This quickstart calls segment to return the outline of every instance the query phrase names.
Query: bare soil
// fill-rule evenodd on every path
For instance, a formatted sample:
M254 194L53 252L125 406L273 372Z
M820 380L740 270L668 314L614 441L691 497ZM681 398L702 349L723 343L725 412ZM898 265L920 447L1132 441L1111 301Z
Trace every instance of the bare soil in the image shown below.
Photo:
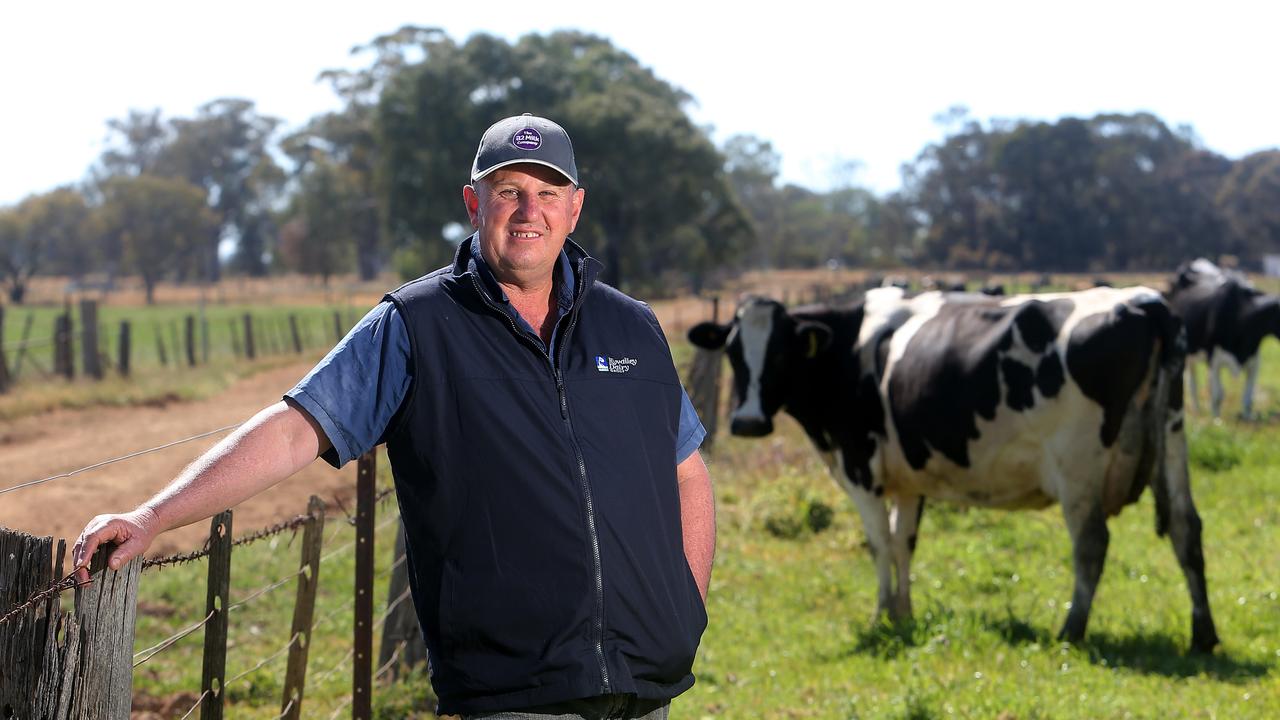
M264 407L280 399L311 367L307 363L268 370L245 379L212 398L194 402L174 402L127 408L101 407L79 410L61 410L5 422L0 429L0 488L65 473L113 458L165 444L245 420ZM0 525L39 536L53 535L73 542L85 524L96 514L129 511L166 484L191 461L223 437L222 433L0 496ZM339 471L318 460L290 479L235 507L234 526L236 536L305 512L308 495L314 494L331 503L336 496L352 509L355 480L354 463ZM200 548L209 530L204 521L165 533L158 538L147 555L160 555Z

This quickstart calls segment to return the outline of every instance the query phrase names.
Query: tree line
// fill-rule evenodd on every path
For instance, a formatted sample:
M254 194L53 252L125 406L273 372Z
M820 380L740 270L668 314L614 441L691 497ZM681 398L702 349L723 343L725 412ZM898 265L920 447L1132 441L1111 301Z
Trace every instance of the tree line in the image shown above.
M163 118L158 111L135 111L109 122L107 147L82 182L0 208L0 274L11 300L19 303L34 274L141 276L149 298L160 280L212 282L226 272L258 276L290 270L328 278L354 269L366 280L389 268L410 279L444 263L469 230L460 199L478 136L495 119L528 111L558 119L573 136L589 205L574 236L606 263L606 281L636 292L702 286L735 271L837 264L873 267L919 266L980 271L1103 271L1167 269L1194 255L1233 256L1248 267L1280 246L1280 150L1232 160L1206 149L1189 127L1171 128L1153 114L1109 114L1044 122L972 119L961 107L939 115L944 137L902 167L903 189L881 197L854 182L856 171L824 191L779 182L780 156L766 139L736 135L719 146L688 115L693 98L602 37L575 31L527 35L513 42L480 33L459 43L439 29L408 26L355 49L365 68L321 72L342 105L280 138L280 120L261 114L250 99L211 100L189 118Z

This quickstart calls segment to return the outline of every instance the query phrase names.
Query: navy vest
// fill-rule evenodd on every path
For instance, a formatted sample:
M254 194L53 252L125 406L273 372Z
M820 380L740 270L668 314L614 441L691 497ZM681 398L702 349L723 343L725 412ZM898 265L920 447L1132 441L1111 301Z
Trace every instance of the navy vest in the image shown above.
M578 279L573 308L561 321L557 358L551 358L487 292L472 262L467 239L451 265L389 293L406 323L411 347L411 388L386 438L406 532L410 585L429 651L433 683L443 715L528 707L609 693L634 693L649 700L675 697L693 684L691 668L707 616L683 551L675 456L681 389L664 336L649 307L594 279L600 265L570 241L565 244Z

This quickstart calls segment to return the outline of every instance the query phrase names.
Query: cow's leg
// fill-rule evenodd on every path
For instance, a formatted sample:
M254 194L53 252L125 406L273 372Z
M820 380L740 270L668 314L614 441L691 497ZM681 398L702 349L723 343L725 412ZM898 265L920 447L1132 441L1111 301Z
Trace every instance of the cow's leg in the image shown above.
M924 496L904 495L895 498L890 515L891 542L896 573L896 586L889 615L896 620L906 619L912 617L912 607L910 595L910 566L916 544L919 524L924 504Z
M1085 632L1095 592L1103 571L1109 539L1109 533L1101 505L1097 498L1086 500L1082 498L1076 503L1064 505L1064 512L1072 541L1075 579L1072 602L1067 618L1059 634L1059 638L1074 642L1081 640Z
M1245 365L1245 372L1246 378L1242 396L1242 419L1251 419L1253 416L1253 400L1259 369L1259 357L1256 353Z
M892 562L891 537L888 513L882 497L859 485L855 485L845 479L844 484L856 507L862 520L867 539L876 568L878 587L876 614L892 613Z
M1167 483L1169 499L1169 532L1172 545L1186 579L1192 606L1192 631L1191 648L1193 652L1211 653L1219 641L1209 604L1201 538L1202 525L1191 495L1187 466L1186 443L1181 413L1174 411L1169 419L1163 481Z
M1222 365L1219 361L1222 353L1214 353L1209 362L1208 373L1212 414L1215 419L1221 416L1221 407L1223 403L1225 393L1221 375Z

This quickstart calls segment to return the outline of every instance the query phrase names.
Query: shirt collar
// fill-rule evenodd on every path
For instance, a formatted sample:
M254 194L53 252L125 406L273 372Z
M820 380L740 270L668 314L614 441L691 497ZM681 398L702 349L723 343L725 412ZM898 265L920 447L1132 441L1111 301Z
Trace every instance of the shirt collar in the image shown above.
M566 251L562 248L557 260L557 270L560 274L560 281L555 284L557 304L560 314L564 314L572 307L576 286L576 276ZM506 305L510 303L509 298L496 279L481 252L478 235L472 235L470 241L471 259L474 263L475 270L492 295Z

